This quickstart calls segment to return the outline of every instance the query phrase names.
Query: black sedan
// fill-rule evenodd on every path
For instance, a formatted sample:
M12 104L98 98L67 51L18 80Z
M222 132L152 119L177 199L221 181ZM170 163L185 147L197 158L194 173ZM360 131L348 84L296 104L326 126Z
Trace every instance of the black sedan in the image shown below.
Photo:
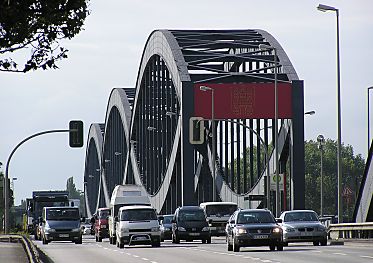
M282 234L282 229L276 222L275 218L269 210L263 209L247 209L245 210L237 210L229 219L226 229L227 239L226 237L228 250L229 251L239 252L241 247L258 246L269 246L271 251L276 250L283 251Z

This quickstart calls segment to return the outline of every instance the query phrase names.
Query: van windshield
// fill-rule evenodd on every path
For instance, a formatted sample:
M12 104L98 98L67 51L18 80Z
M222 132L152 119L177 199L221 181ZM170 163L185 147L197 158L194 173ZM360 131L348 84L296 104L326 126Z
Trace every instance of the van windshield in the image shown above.
M143 221L154 220L158 220L155 210L151 209L132 209L128 210L123 210L120 216L120 220L123 221Z
M225 205L206 205L206 209L205 207L207 217L208 216L215 216L219 217L224 216L231 216L237 209L237 205L233 204L227 204Z
M49 220L80 220L79 214L79 210L78 209L70 208L58 208L54 209L47 209L46 214L46 219Z

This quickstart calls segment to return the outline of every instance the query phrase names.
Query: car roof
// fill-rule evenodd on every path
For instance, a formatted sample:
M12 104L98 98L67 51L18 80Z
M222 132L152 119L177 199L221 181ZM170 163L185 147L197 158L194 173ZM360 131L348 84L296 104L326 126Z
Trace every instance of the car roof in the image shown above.
M291 211L286 211L282 212L283 214L290 213L305 212L310 212L317 213L313 210L289 210Z
M237 207L237 203L231 202L204 202L200 204L200 206L207 205L236 205Z
M106 210L110 210L110 208L106 208L108 207L104 208L99 208L96 210L101 211Z
M242 209L238 211L241 212L265 212L270 213L270 211L266 209Z
M183 206L181 207L177 208L180 210L204 210L199 206Z
M42 209L67 209L65 208L74 209L78 209L79 211L79 208L78 207L64 206L54 206L52 207L45 207Z

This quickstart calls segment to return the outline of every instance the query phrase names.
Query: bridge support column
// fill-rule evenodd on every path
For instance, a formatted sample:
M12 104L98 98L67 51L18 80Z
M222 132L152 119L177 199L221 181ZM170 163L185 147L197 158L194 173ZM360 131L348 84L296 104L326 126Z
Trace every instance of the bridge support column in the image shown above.
M291 200L291 205L290 209L305 209L305 182L304 141L304 90L303 81L299 80L293 80L292 85L292 109L293 115L292 122L290 143L293 147L290 147L291 153L291 191L292 195Z
M194 152L194 147L189 141L189 119L194 113L194 91L193 86L191 82L183 82L181 93L181 111L182 117L181 140L181 185L182 205L197 205L197 201L194 189L194 160L193 156Z

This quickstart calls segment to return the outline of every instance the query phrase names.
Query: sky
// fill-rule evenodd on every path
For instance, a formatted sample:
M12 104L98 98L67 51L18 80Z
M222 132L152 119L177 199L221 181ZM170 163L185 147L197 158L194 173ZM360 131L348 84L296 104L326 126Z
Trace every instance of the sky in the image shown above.
M91 13L85 22L84 31L71 40L62 41L69 51L67 59L58 63L59 69L25 73L0 73L0 111L1 115L0 160L3 164L0 170L5 171L5 165L12 150L23 139L37 132L55 129L67 129L69 121L75 119L83 120L85 127L84 137L86 142L90 123L104 123L109 93L115 87L134 87L144 45L151 32L157 29L264 29L277 39L289 57L300 79L304 80L305 111L314 110L317 114L305 117L305 140L315 140L318 134L336 140L337 129L336 84L336 17L334 12L320 12L316 8L319 3L337 7L340 11L340 43L342 130L342 143L352 145L356 154L360 154L366 159L368 146L367 131L367 88L373 85L373 68L371 64L373 57L373 0L326 0L321 2L312 0L269 0L265 1L241 0L190 0L186 1L168 0L108 0L104 1L90 0ZM22 145L13 156L9 168L9 178L14 178L15 204L19 204L21 200L31 196L33 190L62 190L66 188L67 179L72 176L78 189L82 190L86 147L73 149L68 146L68 134L60 133L37 137ZM373 133L373 125L371 120L371 136ZM373 106L373 93L370 100Z

